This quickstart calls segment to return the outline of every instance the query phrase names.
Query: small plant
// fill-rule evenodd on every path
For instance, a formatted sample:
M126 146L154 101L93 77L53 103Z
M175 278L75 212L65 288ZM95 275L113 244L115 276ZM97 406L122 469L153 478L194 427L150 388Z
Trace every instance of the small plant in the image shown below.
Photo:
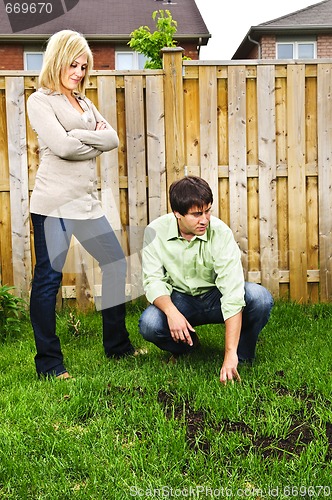
M12 291L16 288L12 286L4 285L0 287L0 337L4 336L11 331L12 332L20 332L20 320L26 317L26 308L27 304L24 299L14 295Z
M142 26L131 33L131 39L128 44L134 50L145 55L149 59L145 64L145 69L162 69L162 62L161 49L165 47L175 47L176 43L173 38L173 37L177 30L177 22L173 19L169 10L153 11L152 19L156 21L156 30L152 34L148 26Z
M79 337L78 336L80 335L81 323L80 319L76 317L74 313L72 312L69 313L68 326L68 331L75 336Z

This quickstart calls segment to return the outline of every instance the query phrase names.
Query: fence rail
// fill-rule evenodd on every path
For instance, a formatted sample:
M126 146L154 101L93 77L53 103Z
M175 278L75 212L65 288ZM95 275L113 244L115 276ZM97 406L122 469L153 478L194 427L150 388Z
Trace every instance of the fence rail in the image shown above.
M330 301L332 295L332 61L239 61L233 62L182 61L182 49L164 50L164 70L93 72L87 94L117 131L120 139L119 148L98 158L99 186L100 197L107 216L118 234L128 259L128 299L142 295L140 253L144 228L147 223L168 210L167 189L172 181L188 173L203 176L210 184L214 194L214 213L230 225L241 250L246 279L263 284L276 296L304 302ZM0 71L0 238L0 283L15 285L20 294L28 295L34 266L33 233L29 216L29 199L38 166L38 143L26 116L26 99L37 87L37 73ZM75 299L80 308L89 307L100 295L100 273L93 259L74 240L64 270L62 297Z

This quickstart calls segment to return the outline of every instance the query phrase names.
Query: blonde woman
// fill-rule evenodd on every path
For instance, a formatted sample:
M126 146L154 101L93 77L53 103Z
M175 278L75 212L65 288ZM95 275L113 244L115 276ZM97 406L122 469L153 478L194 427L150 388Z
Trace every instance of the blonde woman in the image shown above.
M30 314L36 345L35 365L38 375L53 376L63 379L71 378L64 364L59 338L56 333L56 317L55 313L56 297L62 278L62 272L72 234L82 245L99 263L102 273L102 298L103 344L106 357L121 357L134 352L125 324L125 292L126 260L120 245L102 209L97 192L96 157L119 146L117 133L101 115L91 101L85 97L84 92L93 63L93 56L86 40L81 34L70 30L63 30L55 34L49 39L39 80L40 88L29 97L27 107L30 124L38 136L40 152L40 162L31 198L30 209L33 224L36 261L30 301Z

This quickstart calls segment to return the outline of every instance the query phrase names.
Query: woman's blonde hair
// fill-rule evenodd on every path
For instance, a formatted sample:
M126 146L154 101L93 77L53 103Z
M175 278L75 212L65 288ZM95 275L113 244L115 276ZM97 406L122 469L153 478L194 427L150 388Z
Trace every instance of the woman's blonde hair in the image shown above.
M44 57L43 65L39 77L39 84L41 87L55 91L60 91L61 87L61 73L75 61L79 57L83 55L87 55L87 68L84 76L77 89L79 92L83 93L88 82L90 72L93 66L93 56L90 48L86 40L83 35L75 31L67 30L62 30L52 35L48 41Z

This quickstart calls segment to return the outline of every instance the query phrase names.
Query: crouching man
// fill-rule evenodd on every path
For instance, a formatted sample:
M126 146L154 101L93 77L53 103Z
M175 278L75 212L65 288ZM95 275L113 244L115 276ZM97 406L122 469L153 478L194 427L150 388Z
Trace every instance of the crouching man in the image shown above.
M264 287L254 283L245 282L239 248L229 227L219 219L211 215L213 197L211 189L207 182L200 177L188 176L174 182L170 187L169 194L172 213L161 216L149 224L144 232L143 263L143 282L146 298L151 304L142 314L139 322L140 332L146 340L152 342L161 349L170 352L174 358L190 352L199 346L199 340L195 332L194 326L209 324L225 324L225 350L223 363L220 372L220 380L224 385L230 380L240 380L238 369L238 362L250 362L254 359L257 340L260 332L268 321L273 304L272 296Z

